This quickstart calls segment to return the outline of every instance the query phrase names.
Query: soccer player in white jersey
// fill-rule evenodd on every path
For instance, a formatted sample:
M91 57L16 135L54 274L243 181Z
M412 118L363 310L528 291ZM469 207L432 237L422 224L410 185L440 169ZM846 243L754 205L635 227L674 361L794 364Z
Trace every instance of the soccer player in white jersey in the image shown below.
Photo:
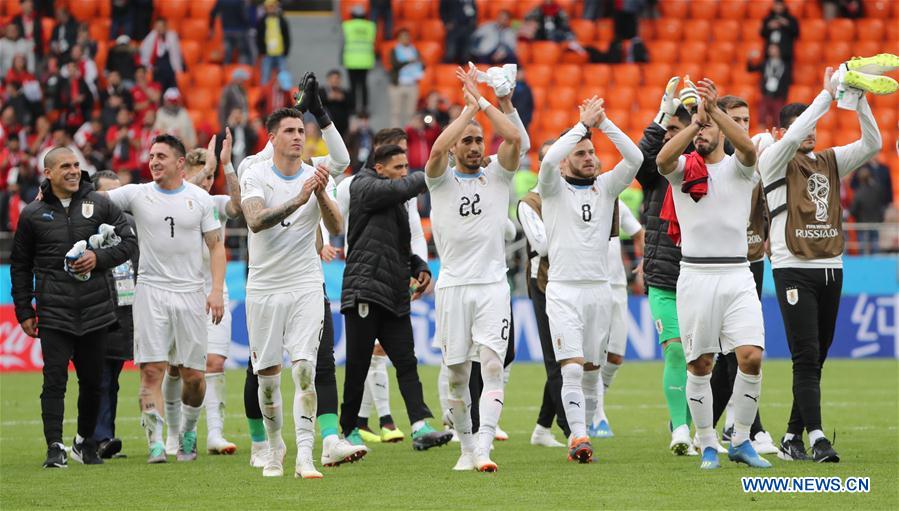
M265 124L274 150L272 161L259 161L246 169L240 178L242 207L249 229L249 270L246 304L252 364L259 379L258 395L269 445L269 458L263 470L263 477L283 476L283 461L286 450L281 431L283 422L280 386L283 351L288 351L295 388L293 410L298 451L295 472L295 477L320 478L321 474L315 469L312 458L317 400L315 386L315 363L324 321L323 276L315 242L319 221L323 219L329 231L340 232L342 220L337 206L329 196L334 190L327 190L329 172L325 166L314 168L302 162L305 131L301 113L291 107L272 112Z
M141 378L140 392L141 420L149 442L149 463L166 462L166 455L162 439L163 419L159 412L163 404L161 387L167 364L178 367L182 381L180 443L176 459L188 461L196 458L196 426L204 399L207 350L207 312L215 324L221 322L224 313L223 290L226 259L219 221L216 217L212 198L202 189L183 180L185 149L179 139L169 135L159 135L150 148L150 169L154 182L128 185L106 192L119 207L132 213L137 225L141 258L133 308L135 328L135 363L140 364ZM212 281L211 292L204 294L203 243L208 247Z
M688 367L686 394L702 449L701 469L719 469L716 435L713 426L713 399L710 381L714 354L736 352L739 369L733 389L735 424L728 455L731 460L759 468L769 468L771 464L757 454L750 441L750 427L757 413L761 389L761 367L764 344L764 327L760 303L746 256L748 249L746 233L752 193L760 178L755 171L756 150L747 133L717 105L717 90L712 80L704 79L697 84L701 100L692 123L666 143L657 156L658 171L668 179L681 235L682 262L677 285L677 311ZM724 151L725 137L735 147L735 154L729 157ZM692 142L697 151L685 156L681 153Z
M204 403L207 426L207 452L211 454L233 454L238 447L224 438L225 380L224 368L232 338L230 310L227 285L223 287L224 305L224 316L218 324L207 322L208 336L206 371L206 393ZM235 172L231 163L231 135L228 129L222 145L220 157L228 183L229 195L212 195L215 215L222 223L222 237L224 241L225 220L241 217L239 189ZM176 454L178 445L178 427L180 423L181 383L177 368L170 366L163 384L163 393L165 401L167 433L166 454ZM186 180L210 192L218 162L214 155L216 135L211 138L207 149L197 148L187 153L184 171ZM204 250L205 291L211 291L211 276L205 267L208 262L208 251Z
M475 81L475 71L473 64L467 73L459 67L457 77L462 81L466 105L461 115L444 130L435 142L425 168L427 185L432 199L431 222L438 252L441 259L441 269L436 288L436 335L441 342L444 361L450 371L450 408L455 430L460 439L462 452L454 470L496 471L497 467L489 456L504 401L503 366L511 327L510 290L506 277L505 245L503 235L507 218L511 180L519 165L521 137L514 124L479 93ZM483 394L479 404L480 424L477 440L473 437L470 414L464 403L464 395L467 391L472 360L479 360L484 384ZM474 118L479 109L484 112L503 141L496 154L490 157L486 166L482 168L485 148L483 130ZM456 167L447 166L451 153L455 159Z
M601 380L598 385L597 402L595 414L587 419L592 421L588 430L589 436L599 438L609 438L613 436L604 408L604 398L618 370L624 362L627 340L627 328L629 316L628 307L627 276L624 265L620 238L617 234L609 240L608 257L609 281L611 292L611 307L608 349L608 354L601 368ZM618 203L619 223L619 230L634 239L635 253L643 253L643 228L625 203L619 199Z
M547 152L540 166L538 189L543 202L542 210L548 241L549 270L546 291L546 306L556 359L560 363L563 382L561 392L566 416L571 432L568 443L569 459L584 463L593 462L593 448L587 435L586 418L593 415L597 401L601 365L606 362L609 335L611 303L607 257L615 204L619 195L633 180L643 160L641 151L624 133L607 118L602 106L603 100L594 96L580 105L580 121L559 138ZM590 134L590 129L599 129L613 142L623 158L611 171L601 174Z

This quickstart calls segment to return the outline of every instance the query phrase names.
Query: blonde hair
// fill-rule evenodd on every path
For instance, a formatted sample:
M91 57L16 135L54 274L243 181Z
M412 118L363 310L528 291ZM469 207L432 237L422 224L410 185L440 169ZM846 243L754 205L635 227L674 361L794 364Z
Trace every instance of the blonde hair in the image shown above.
M185 172L193 174L196 170L201 169L205 166L207 160L208 152L205 148L195 148L187 153L185 159Z

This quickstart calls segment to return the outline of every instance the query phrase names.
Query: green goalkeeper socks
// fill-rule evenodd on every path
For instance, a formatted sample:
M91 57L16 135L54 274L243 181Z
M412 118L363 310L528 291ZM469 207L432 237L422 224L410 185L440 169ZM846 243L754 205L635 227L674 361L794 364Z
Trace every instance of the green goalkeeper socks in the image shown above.
M683 346L680 342L671 342L664 349L663 390L668 408L671 421L672 429L685 425L689 425L690 419L685 390L687 377L686 362Z
M267 437L265 428L263 423L263 419L247 418L251 440L254 442L265 442Z
M317 417L320 433L322 439L332 435L337 435L339 431L338 426L338 418L337 414L330 413L320 415Z

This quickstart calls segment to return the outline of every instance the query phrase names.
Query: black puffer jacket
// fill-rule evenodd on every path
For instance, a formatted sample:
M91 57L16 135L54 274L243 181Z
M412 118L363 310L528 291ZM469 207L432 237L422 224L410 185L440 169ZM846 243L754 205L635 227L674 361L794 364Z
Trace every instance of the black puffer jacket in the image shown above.
M667 179L658 172L656 157L664 144L665 129L653 121L644 131L643 137L638 144L645 157L636 177L644 192L641 220L645 230L645 243L643 261L644 284L648 291L649 286L670 290L676 290L681 254L680 247L676 246L667 234L668 222L659 218L665 196L669 186Z
M16 233L11 260L12 291L18 322L38 316L38 328L49 328L80 335L108 326L116 322L114 287L109 269L129 259L137 250L136 236L122 211L105 196L94 191L84 171L79 191L74 194L67 213L46 180L41 187L43 198L28 205L21 213ZM122 241L113 248L95 250L96 266L87 282L77 280L64 271L64 256L78 240L87 240L104 223L114 225ZM37 312L32 305L32 298L37 300Z
M371 303L380 305L400 317L410 314L409 279L429 270L425 261L411 253L409 222L405 202L426 190L424 172L415 172L404 178L394 180L383 178L370 168L363 168L356 176L350 186L350 221L347 236L348 251L343 281L341 311L352 309L358 303Z

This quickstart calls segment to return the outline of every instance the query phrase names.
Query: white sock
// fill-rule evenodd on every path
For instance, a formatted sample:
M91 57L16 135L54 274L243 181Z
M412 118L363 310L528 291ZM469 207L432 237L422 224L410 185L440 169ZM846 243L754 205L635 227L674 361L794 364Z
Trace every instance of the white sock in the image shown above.
M203 406L195 407L182 403L181 406L181 417L182 421L180 427L180 431L182 434L188 432L195 432L201 411L203 410Z
M359 418L368 419L373 405L371 387L372 376L371 367L370 368L363 386L363 396L358 415Z
M379 417L383 417L391 414L389 398L389 385L387 369L387 365L388 357L384 356L374 355L372 359L367 382L370 388L376 411Z
M282 442L281 433L283 422L282 399L280 388L281 377L280 374L272 375L262 375L258 375L259 386L257 394L270 447L279 448Z
M585 421L591 422L598 421L598 414L603 406L600 404L602 392L602 387L599 383L601 374L599 370L584 370L582 382L582 388L585 400Z
M713 419L712 392L710 384L711 374L703 376L696 376L688 371L685 391L688 400L688 404L696 430L699 435L701 448L714 447L717 439L713 426Z
M734 432L731 439L731 444L737 446L750 439L750 429L758 411L761 389L762 375L747 375L738 369L731 398L734 404Z
M450 398L449 381L449 370L445 364L442 362L438 376L438 392L441 410L441 413L448 411L451 406L448 402Z
M725 430L729 428L734 425L734 416L733 395L728 403L727 408L726 406L725 422L724 426Z
M413 434L426 425L426 424L425 420L419 420L412 423L411 427Z
M460 441L462 452L474 452L477 447L477 443L472 431L472 424L469 407L470 405L466 402L465 398L469 393L468 385L471 365L470 361L450 367L446 367L448 394L448 410L453 422L453 427Z
M480 425L478 435L478 450L488 456L495 437L497 427L505 400L503 383L504 369L498 354L488 348L481 347L479 351L479 355L483 387L482 393L479 404Z
M205 377L206 383L206 392L203 405L206 411L207 435L208 438L222 437L224 421L224 413L225 405L224 398L226 394L225 389L225 377L224 373L206 373Z
M791 433L785 433L784 437L784 441L790 441L794 439L795 437L795 435Z
M563 405L569 425L571 436L575 438L586 437L585 412L585 398L582 385L583 379L583 366L575 363L569 363L561 367L562 378L563 382L561 390L561 396L563 400Z
M298 457L302 459L310 458L314 441L315 424L317 405L317 397L314 383L315 377L315 363L307 360L301 360L294 363L291 371L295 387L293 410Z
M145 430L147 437L149 446L155 443L163 443L163 428L164 422L163 418L154 407L142 411L141 418L141 425Z
M509 365L505 367L504 366L503 377L503 387L505 388L509 384L512 365L512 364Z
M75 440L74 444L81 444L84 440L84 439L81 435L76 433Z
M167 372L163 380L162 388L165 407L165 423L167 428L168 436L173 437L177 437L179 433L181 425L181 405L182 387L180 375L174 376Z
M601 368L602 380L603 385L606 392L611 385L614 379L615 375L620 368L622 364L615 364L607 361Z
M825 437L825 436L822 430L813 430L808 432L809 444L814 447L815 442L820 439Z

